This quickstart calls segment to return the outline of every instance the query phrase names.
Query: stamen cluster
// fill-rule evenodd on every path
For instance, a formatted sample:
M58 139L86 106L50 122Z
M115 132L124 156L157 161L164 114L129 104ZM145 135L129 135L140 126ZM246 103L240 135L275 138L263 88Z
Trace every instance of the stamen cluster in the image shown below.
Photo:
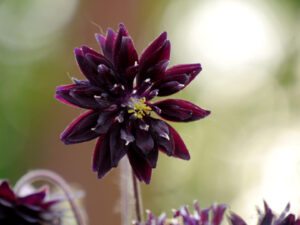
M167 96L175 93L186 87L196 76L201 70L200 64L184 64L167 68L170 56L170 42L167 38L167 32L163 33L146 48L139 59L132 40L124 26L120 24L117 34L111 29L107 30L106 37L96 33L96 38L102 50L103 55L85 46L75 49L76 60L82 72L88 80L81 81L74 80L74 84L58 87L56 93L57 99L68 104L89 110L74 121L61 135L61 140L66 144L73 144L87 141L98 138L94 154L93 165L93 170L98 173L98 177L102 178L112 167L117 167L120 159L127 155L136 177L141 181L150 182L152 168L156 167L159 151L171 156L187 160L190 158L187 148L177 132L167 123L162 120L151 117L152 111L164 119L176 122L187 122L201 119L209 115L210 111L205 110L188 101L177 99L167 99L152 103L152 99L157 96Z

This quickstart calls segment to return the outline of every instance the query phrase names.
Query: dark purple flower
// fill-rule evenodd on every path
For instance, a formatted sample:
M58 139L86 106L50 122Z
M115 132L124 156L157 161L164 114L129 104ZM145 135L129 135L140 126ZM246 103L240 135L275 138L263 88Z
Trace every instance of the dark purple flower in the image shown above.
M288 204L285 209L279 216L275 215L269 207L265 201L264 204L264 212L259 211L258 209L259 218L258 225L300 225L300 220L298 217L297 220L294 214L287 214L290 208L290 205ZM231 225L247 225L247 223L240 217L236 214L235 213L231 213L229 217L229 221Z
M3 181L0 185L0 224L7 225L60 225L61 223L60 216L59 212L52 210L52 206L58 201L46 201L46 189L23 197L18 197L10 187L8 181Z
M179 210L175 210L174 215L172 219L166 219L166 215L164 214L163 214L159 217L155 217L150 211L146 212L148 213L148 217L146 222L138 223L140 222L136 222L133 224L138 225L220 225L223 219L225 210L226 210L227 206L223 204L217 205L212 205L211 207L202 209L199 208L199 205L196 201L194 204L195 210L193 213L189 212L187 206L182 206Z
M154 112L164 119L177 122L187 122L201 119L209 115L210 111L205 110L187 101L178 99L166 99L152 104L151 100L157 96L167 96L175 93L186 87L196 76L201 70L201 64L192 64L178 65L167 69L170 55L170 43L167 39L167 32L163 33L148 46L139 59L131 38L122 23L117 33L109 28L105 37L96 33L96 38L102 49L103 55L85 46L80 49L76 48L75 53L78 64L87 81L74 80L74 84L57 87L56 98L62 102L89 110L74 121L61 135L61 140L66 144L73 144L91 140L98 137L93 160L93 170L98 173L98 177L102 178L112 167L117 167L121 158L127 154L128 158L137 178L141 181L150 182L152 168L156 167L159 151L171 156L187 160L191 157L180 135L168 124L162 120L151 117L150 114Z

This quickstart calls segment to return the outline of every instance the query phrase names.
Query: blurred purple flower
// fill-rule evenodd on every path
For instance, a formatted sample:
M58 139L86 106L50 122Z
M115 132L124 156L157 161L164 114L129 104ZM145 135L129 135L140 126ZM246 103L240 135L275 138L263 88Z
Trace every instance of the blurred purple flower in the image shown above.
M275 215L269 207L265 201L264 203L264 209L265 209L264 213L259 210L258 209L259 218L258 225L300 225L300 219L298 218L296 219L294 214L287 214L290 208L290 204L288 204L283 212L278 216ZM229 217L229 221L231 225L247 225L241 217L234 213L230 213L232 214Z
M46 189L23 197L16 196L16 195L9 185L8 181L2 181L0 185L0 224L7 225L61 225L61 214L58 212L53 210L51 207L59 201L46 201Z
M85 46L80 49L76 48L75 53L78 64L87 81L80 81L74 80L74 84L70 85L57 87L56 98L65 103L90 110L79 117L62 133L61 140L66 144L74 144L90 140L99 137L94 153L93 170L98 173L98 177L102 178L110 169L117 166L121 158L127 154L131 165L136 176L140 181L150 182L152 169L156 167L159 150L170 156L188 160L190 155L183 141L177 132L168 124L161 120L150 117L151 112L157 113L161 118L176 122L187 122L201 119L209 115L210 111L205 110L187 101L178 99L167 99L153 103L149 102L156 96L167 96L175 93L186 87L196 76L201 70L201 64L192 64L178 65L167 69L170 55L170 43L167 39L167 32L163 33L148 46L139 59L132 40L124 26L120 24L117 34L111 29L107 30L106 37L96 34L96 38L102 49L103 55Z
M154 217L152 213L148 210L148 217L146 222L138 223L140 222L136 222L133 224L138 225L220 225L223 219L225 210L226 210L227 206L223 204L217 205L212 205L211 207L202 209L199 208L199 205L196 201L194 204L195 209L194 213L190 213L187 207L188 206L184 206L174 212L174 215L172 219L166 219L166 215L164 214L163 214L159 217ZM211 217L210 215L211 212Z

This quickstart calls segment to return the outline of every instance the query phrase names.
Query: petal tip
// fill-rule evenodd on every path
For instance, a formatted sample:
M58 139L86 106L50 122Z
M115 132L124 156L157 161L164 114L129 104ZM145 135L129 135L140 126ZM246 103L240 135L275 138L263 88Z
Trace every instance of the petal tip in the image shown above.
M83 51L79 48L75 48L74 51L75 55L78 56L83 56Z

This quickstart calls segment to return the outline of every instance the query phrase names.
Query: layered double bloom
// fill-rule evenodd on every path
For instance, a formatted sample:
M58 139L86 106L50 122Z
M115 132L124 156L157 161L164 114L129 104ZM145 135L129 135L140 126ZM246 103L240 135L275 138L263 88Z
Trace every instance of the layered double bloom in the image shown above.
M177 122L187 122L197 120L207 116L211 113L187 101L178 99L167 99L152 103L152 99L157 96L164 97L175 93L185 88L197 75L201 70L201 64L189 64L179 65L168 68L170 53L170 43L167 39L167 32L163 33L148 46L139 59L131 38L122 23L116 34L111 28L107 30L106 37L96 34L96 38L102 50L103 55L85 46L80 49L75 49L76 60L87 80L83 81L74 80L74 84L57 87L56 96L58 100L68 104L89 110L74 121L61 135L61 140L66 144L73 144L88 141L98 137L93 160L93 170L98 173L98 177L102 178L110 169L117 166L121 158L127 154L134 173L139 180L150 183L152 168L156 167L159 151L171 156L186 160L190 158L189 152L178 133L167 123L162 120L151 117L155 112L162 119Z

